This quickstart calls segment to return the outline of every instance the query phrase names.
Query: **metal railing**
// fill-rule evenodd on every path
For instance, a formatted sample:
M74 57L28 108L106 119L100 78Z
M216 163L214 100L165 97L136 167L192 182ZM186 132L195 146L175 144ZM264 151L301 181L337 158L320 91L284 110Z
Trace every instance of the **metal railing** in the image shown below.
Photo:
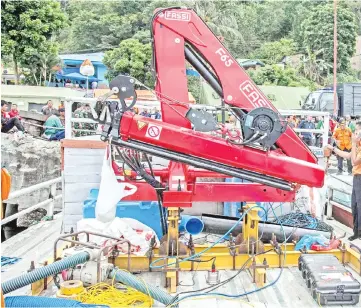
M279 110L279 113L283 116L311 116L316 117L320 116L324 118L323 125L323 129L308 129L294 128L294 131L298 133L309 132L315 134L323 134L323 139L322 147L326 146L328 142L329 124L330 115L328 112L324 112L308 110ZM73 103L79 103L88 104L94 108L96 103L96 98L89 98L75 97L73 98L67 98L65 102L65 138L70 139L72 138L72 131L73 133L72 123L76 122L81 123L99 123L89 118L76 118L72 117L72 109ZM160 101L137 101L135 106L139 108L149 108L156 107L160 108ZM220 107L214 106L195 104L190 104L191 108L199 109L219 113L221 112Z
M49 198L17 213L7 217L1 220L1 225L7 224L7 223L16 219L21 216L39 208L43 208L43 207L47 206L47 216L53 217L54 211L54 201L62 199L62 194L56 195L56 185L62 181L62 177L60 177L44 182L10 193L8 199L2 201L7 202L24 195L31 193L40 189L51 187L50 188Z

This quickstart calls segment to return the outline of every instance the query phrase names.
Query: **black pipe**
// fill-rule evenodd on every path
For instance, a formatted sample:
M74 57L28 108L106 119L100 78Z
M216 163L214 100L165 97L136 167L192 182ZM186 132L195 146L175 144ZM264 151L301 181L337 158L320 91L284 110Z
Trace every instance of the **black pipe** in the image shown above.
M209 70L206 66L203 61L190 47L186 45L185 48L185 57L186 59L198 72L209 84L218 95L222 98L223 98L223 91L221 86L216 76L212 73Z
M208 160L195 157L177 152L171 151L140 142L132 140L127 141L127 142L120 139L116 140L112 139L112 144L129 148L167 159L184 163L197 167L216 172L234 177L241 178L249 181L266 185L272 187L287 191L292 191L292 187L291 184L280 179L250 171L245 170L232 167Z
M301 237L305 235L323 235L329 240L332 234L327 232L304 228L299 228L291 226L281 226L273 223L260 221L259 224L259 236L262 235L261 240L264 242L269 242L272 238L273 233L276 237L278 242L284 242L284 232L288 243L292 241L294 237ZM239 218L219 215L209 214L202 214L201 219L204 223L204 227L203 232L207 233L220 234L225 234L228 230L232 228L235 223L239 220ZM242 232L242 221L237 226L232 232L233 236L236 236Z

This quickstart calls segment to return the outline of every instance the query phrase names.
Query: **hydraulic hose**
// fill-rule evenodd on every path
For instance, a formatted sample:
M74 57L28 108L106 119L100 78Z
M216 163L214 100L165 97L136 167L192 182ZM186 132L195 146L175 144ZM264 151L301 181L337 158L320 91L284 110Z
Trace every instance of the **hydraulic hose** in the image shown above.
M161 289L142 281L138 280L135 276L128 272L123 271L118 269L116 269L111 272L109 278L113 278L115 274L115 280L126 285L131 287L145 294L150 295L154 299L159 302L167 306L168 305L173 302L174 298L169 294Z
M90 304L84 304L78 301L74 300L58 298L54 298L35 296L9 296L5 298L5 307L10 308L14 307L18 308L22 307L26 308L33 307L31 308L40 307L68 307L97 308L101 307L106 308L110 308L106 305Z
M3 295L13 291L21 288L37 281L56 274L66 269L71 268L79 264L84 263L89 260L90 256L88 252L81 252L77 254L63 259L55 262L49 265L39 268L35 269L32 271L24 274L15 278L9 280L1 284Z

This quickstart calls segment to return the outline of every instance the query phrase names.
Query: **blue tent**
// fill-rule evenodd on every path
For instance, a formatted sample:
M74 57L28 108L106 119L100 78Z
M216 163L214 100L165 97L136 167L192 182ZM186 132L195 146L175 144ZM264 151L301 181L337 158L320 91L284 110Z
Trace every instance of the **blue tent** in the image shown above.
M75 73L70 73L65 75L61 74L56 74L56 78L59 79L63 79L78 80L82 80L86 81L87 79L87 77L79 73L73 72ZM89 82L98 81L100 80L92 76L89 76L88 79Z

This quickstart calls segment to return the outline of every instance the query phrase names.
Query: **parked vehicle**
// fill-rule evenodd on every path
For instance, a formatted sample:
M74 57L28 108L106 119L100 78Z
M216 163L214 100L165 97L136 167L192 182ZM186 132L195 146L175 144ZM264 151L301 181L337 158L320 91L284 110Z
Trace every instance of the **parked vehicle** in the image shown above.
M357 115L361 115L361 83L346 83L337 85L338 110L337 117L343 117L348 114L354 117ZM333 114L334 107L333 96L333 87L330 87L322 89L310 93L306 98L304 102L300 102L302 109L310 110L323 111L329 112Z

